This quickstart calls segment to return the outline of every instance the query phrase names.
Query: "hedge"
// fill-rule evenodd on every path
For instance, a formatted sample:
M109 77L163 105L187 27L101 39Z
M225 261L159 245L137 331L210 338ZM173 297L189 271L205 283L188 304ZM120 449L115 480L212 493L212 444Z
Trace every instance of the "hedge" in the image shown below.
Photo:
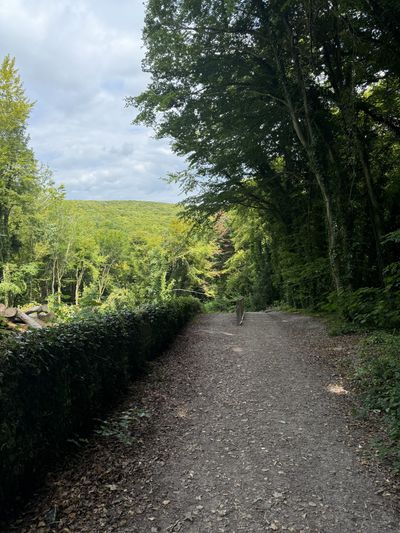
M73 323L65 324L41 330L30 331L6 340L1 344L0 363L0 512L35 485L52 462L63 454L68 439L87 430L95 417L121 393L143 364L166 348L183 325L200 310L200 304L195 298L178 298L167 303L149 306L136 311L123 311L117 314L98 315Z

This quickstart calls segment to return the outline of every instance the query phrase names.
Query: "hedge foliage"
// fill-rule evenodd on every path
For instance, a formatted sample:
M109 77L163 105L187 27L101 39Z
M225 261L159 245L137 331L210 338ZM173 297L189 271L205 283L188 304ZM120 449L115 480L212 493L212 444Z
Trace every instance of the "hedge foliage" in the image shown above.
M124 389L146 360L153 358L167 346L181 328L201 308L198 300L191 298L178 298L169 302L145 307L136 311L125 311L111 315L96 315L75 323L65 324L42 330L31 331L3 341L0 357L0 511L36 482L48 465L63 452L67 439L86 430L91 424L93 419Z

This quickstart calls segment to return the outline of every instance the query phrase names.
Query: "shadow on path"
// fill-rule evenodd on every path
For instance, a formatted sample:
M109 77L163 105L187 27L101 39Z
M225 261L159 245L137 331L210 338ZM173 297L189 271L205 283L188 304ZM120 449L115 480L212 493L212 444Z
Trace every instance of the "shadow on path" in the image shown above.
M346 391L332 381L332 370L312 359L307 346L316 338L324 340L324 327L316 320L298 315L271 313L247 313L243 327L236 327L234 316L226 314L203 315L186 329L164 359L157 361L153 374L138 386L126 405L140 401L150 418L136 436L135 445L102 439L68 471L52 478L48 494L40 500L32 518L24 518L12 531L117 532L165 533L246 532L285 531L299 533L383 533L400 531L399 517L391 502L379 488L385 482L383 474L370 472L361 462L356 448L350 444L351 432L342 405ZM303 342L299 342L298 331L303 332Z

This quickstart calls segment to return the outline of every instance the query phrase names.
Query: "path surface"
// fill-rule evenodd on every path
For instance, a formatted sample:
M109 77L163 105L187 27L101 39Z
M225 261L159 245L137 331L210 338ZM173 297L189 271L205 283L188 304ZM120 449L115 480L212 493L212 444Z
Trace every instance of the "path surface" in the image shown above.
M333 393L343 391L335 382L334 370L318 358L318 346L325 337L324 328L318 321L301 316L275 313L248 313L242 328L235 327L233 315L224 314L200 316L179 338L167 356L156 363L154 373L140 385L137 398L127 400L126 408L142 396L140 408L150 415L138 431L138 441L133 445L101 441L66 472L51 481L49 493L39 500L38 509L16 526L21 531L107 532L174 533L262 532L275 531L322 533L373 533L400 532L400 522L390 493L385 488L385 477L373 468L363 465L346 412L347 398ZM334 348L339 351L347 348L342 345Z

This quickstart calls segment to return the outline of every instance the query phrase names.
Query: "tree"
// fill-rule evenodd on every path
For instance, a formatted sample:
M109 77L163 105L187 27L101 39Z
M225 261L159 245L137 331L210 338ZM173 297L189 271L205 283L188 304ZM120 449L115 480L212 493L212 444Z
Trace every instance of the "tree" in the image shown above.
M12 234L10 230L12 211L18 206L29 209L30 201L39 187L38 182L38 168L32 151L28 145L28 138L26 134L26 125L33 105L25 95L21 80L15 65L15 60L7 55L0 67L0 277L5 265L10 259L12 251L18 248L18 228L14 226Z
M270 261L279 255L291 280L290 291L300 291L302 301L314 301L314 292L324 278L319 272L328 266L335 293L368 285L383 286L385 266L391 259L382 253L381 236L399 227L394 208L384 209L394 201L394 189L387 193L391 177L398 169L398 75L395 62L387 59L389 41L383 34L383 28L390 23L386 11L378 8L391 2L356 1L254 0L207 1L201 5L195 0L149 0L144 35L147 51L145 67L152 75L148 90L127 102L140 108L136 121L153 126L159 136L172 138L175 151L187 157L189 169L175 177L184 190L194 195L186 202L188 213L198 218L237 206L257 210L269 234L272 250ZM313 278L308 296L299 288ZM375 39L379 48L375 51L370 45ZM396 37L392 30L390 43Z
M206 236L197 234L194 228L182 221L176 221L170 224L167 234L161 248L164 280L166 284L170 285L173 290L179 292L194 290L207 296L213 296L213 284L216 274L213 263L214 257L218 254L218 250L215 240L215 234L210 230L206 232Z

